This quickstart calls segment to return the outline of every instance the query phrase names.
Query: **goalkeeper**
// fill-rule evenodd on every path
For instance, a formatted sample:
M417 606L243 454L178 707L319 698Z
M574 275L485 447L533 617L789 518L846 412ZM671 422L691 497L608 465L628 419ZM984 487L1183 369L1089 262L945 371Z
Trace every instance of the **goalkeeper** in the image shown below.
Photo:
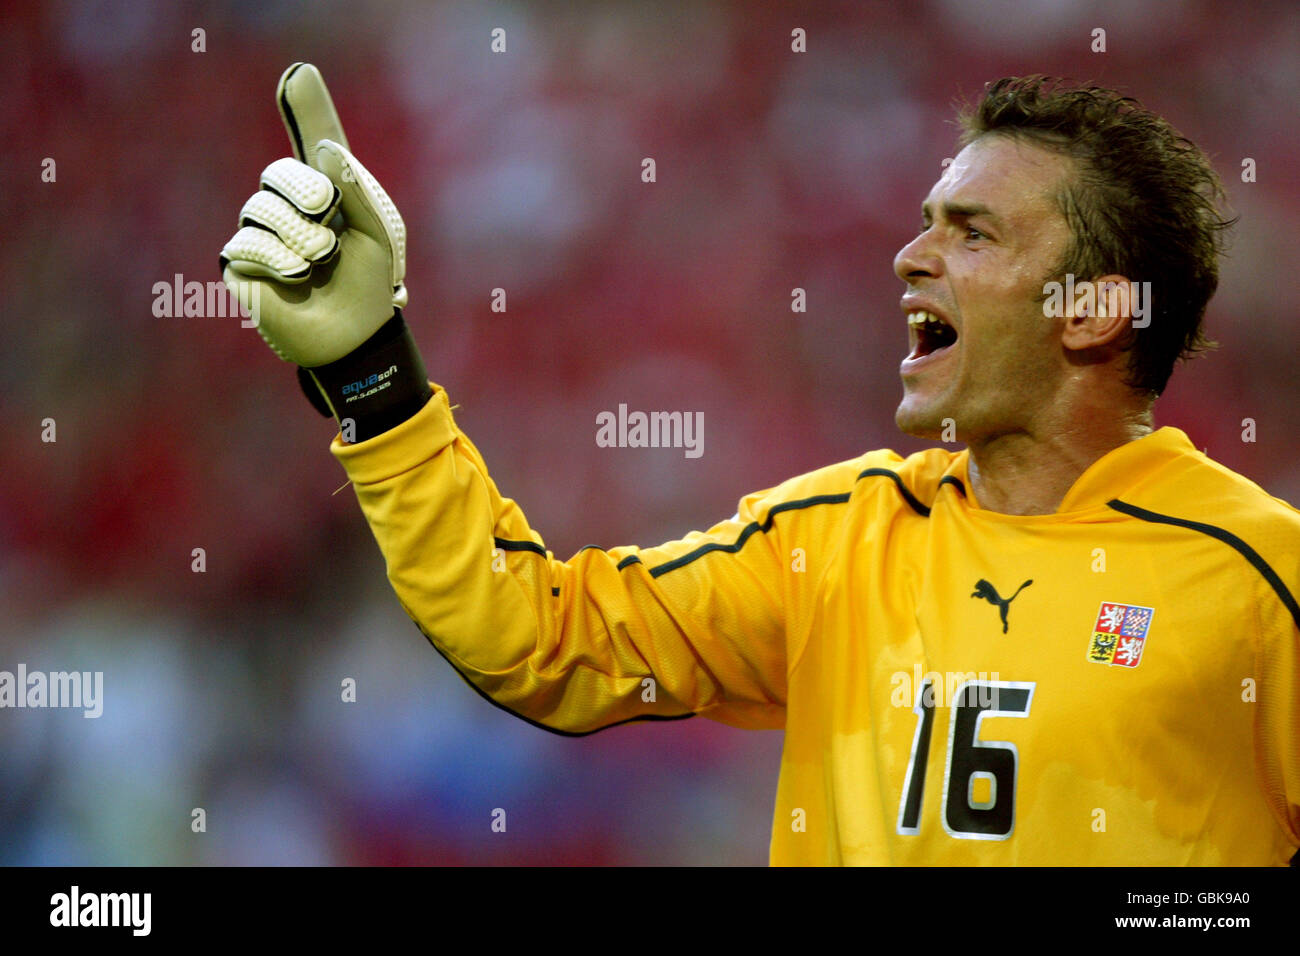
M1039 77L1000 79L963 118L962 149L921 205L922 227L893 262L905 289L897 321L909 344L896 420L905 433L936 439L951 424L967 450L873 451L741 498L734 517L659 547L588 548L561 562L494 483L480 454L454 421L445 390L431 383L403 317L406 231L392 200L352 154L318 71L297 63L282 76L277 100L296 155L270 164L221 257L224 280L237 292L259 283L259 331L280 357L296 364L308 398L340 426L330 449L349 475L402 605L439 652L481 694L533 724L576 735L630 721L702 715L740 727L785 729L770 856L778 864L1283 865L1300 848L1300 513L1199 452L1178 428L1155 428L1151 409L1178 360L1205 345L1200 323L1218 280L1221 186L1204 156L1161 118L1102 88L1072 89Z

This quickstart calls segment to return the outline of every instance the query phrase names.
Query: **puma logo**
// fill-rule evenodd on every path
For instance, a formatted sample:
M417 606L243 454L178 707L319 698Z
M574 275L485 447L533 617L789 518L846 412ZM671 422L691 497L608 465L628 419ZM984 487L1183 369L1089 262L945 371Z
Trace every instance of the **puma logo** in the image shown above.
M1025 581L1010 597L1005 599L1001 598L996 589L990 582L981 578L975 585L975 590L972 594L971 598L980 598L998 607L1002 624L1002 633L1008 633L1008 613L1011 602L1017 597L1021 590L1033 583L1032 579Z

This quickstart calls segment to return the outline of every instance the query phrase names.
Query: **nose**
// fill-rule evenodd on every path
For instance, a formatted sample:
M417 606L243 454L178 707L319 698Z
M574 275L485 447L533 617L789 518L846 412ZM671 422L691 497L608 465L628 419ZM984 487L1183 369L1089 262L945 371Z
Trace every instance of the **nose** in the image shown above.
M919 278L937 278L942 272L942 260L935 252L933 234L935 230L931 228L918 234L897 253L894 260L894 271L898 277L909 284Z

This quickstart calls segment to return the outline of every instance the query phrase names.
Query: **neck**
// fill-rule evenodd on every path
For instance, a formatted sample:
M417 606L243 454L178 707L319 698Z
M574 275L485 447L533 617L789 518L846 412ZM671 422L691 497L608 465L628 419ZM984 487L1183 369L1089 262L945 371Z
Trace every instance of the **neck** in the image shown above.
M1151 433L1154 428L1150 406L1132 408L1123 416L1106 420L1093 417L1094 410L1016 430L969 440L969 475L976 498L982 508L1010 515L1034 515L1055 513L1069 489L1087 468L1111 450ZM1098 420L1107 422L1099 427Z

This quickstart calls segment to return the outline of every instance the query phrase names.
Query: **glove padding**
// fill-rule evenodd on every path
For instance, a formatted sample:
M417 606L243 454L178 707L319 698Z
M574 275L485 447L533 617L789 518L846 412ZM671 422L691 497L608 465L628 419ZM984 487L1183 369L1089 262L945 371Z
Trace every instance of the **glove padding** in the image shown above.
M310 369L336 362L369 340L407 301L405 278L406 231L403 220L387 193L351 152L320 72L310 64L296 62L281 75L276 99L296 157L280 159L268 166L261 176L261 189L241 209L238 231L223 248L220 261L224 281L241 302L255 302L258 332L279 357ZM262 286L254 298L247 287L252 282Z

